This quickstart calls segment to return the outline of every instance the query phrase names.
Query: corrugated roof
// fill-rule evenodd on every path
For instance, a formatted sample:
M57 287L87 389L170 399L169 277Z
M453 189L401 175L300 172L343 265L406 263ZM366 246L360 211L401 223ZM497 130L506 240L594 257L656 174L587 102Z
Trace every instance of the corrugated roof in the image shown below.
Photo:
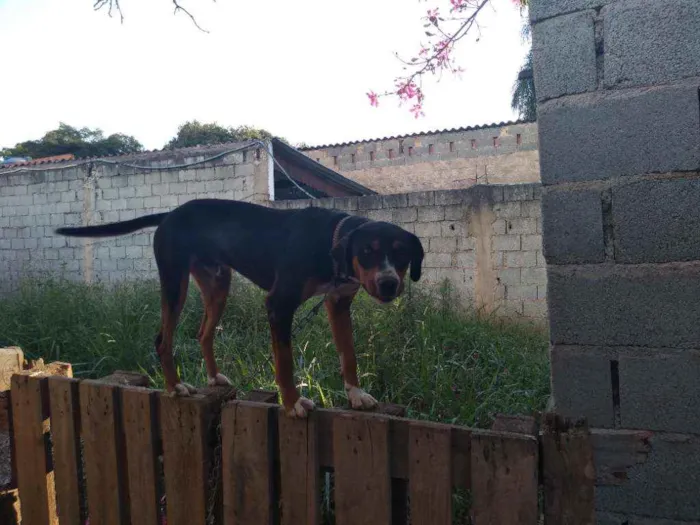
M401 135L359 140L340 143L311 146L300 148L296 148L300 151L309 151L321 149L333 148L359 144L416 137L421 136L448 133L452 133L501 127L514 125L535 123L537 121L531 120L522 120L509 121L487 124L447 129L418 132L409 134Z

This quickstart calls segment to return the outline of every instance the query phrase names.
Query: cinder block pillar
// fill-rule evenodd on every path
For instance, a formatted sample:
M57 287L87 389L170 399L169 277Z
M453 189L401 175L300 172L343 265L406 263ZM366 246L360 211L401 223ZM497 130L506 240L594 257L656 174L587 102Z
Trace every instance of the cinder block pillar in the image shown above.
M532 0L534 71L538 97L538 125L543 196L543 248L547 264L553 389L556 410L566 415L587 417L594 428L649 430L644 454L639 453L617 482L600 483L595 492L599 524L700 522L700 0Z

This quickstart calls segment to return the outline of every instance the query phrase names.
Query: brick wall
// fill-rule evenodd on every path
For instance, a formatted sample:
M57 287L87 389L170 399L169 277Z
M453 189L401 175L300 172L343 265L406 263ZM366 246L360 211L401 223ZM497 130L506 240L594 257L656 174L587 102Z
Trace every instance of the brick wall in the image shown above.
M302 150L310 157L348 177L382 194L387 194L444 189L464 188L477 184L515 184L539 182L539 159L536 123L518 123L507 125L423 134L406 137L322 147Z
M245 161L240 153L188 169L165 169L166 165L190 163L197 157L177 160L169 157L149 160L152 166L164 169L142 170L107 165L83 166L69 169L0 175L0 284L4 290L12 290L21 277L50 274L74 280L116 282L125 279L153 278L157 275L152 250L153 228L125 236L94 240L57 236L52 232L56 227L127 220L145 214L166 211L193 198L211 197L241 199L279 207L331 206L374 219L395 222L421 237L426 251L422 284L437 285L448 278L465 305L482 307L506 318L532 320L542 324L546 318L546 278L542 253L539 185L481 186L465 189L351 198L269 202L267 193L268 167L264 153L258 161L251 151Z
M393 222L416 234L420 238L426 252L420 284L437 287L447 278L459 295L463 305L492 311L501 318L532 321L541 324L546 320L546 291L547 281L542 252L540 209L540 184L525 184L509 186L478 186L462 190L448 190L377 196L274 202L272 206L285 209L302 208L311 205L338 209L377 220Z
M617 431L617 443L610 453L630 470L613 480L600 473L596 494L597 521L606 525L699 523L700 515L700 364L700 286L700 107L700 2L693 0L532 0L534 77L537 88L543 195L544 251L547 259L553 390L557 410L565 415L586 416L592 425Z
M136 216L167 211L191 199L206 197L230 198L262 203L268 200L268 166L266 153L261 150L259 160L254 151L230 154L210 162L182 169L172 167L206 160L204 156L194 151L180 151L176 153L149 154L146 161L137 157L119 157L119 162L150 166L156 169L138 169L95 162L67 169L59 165L47 171L23 171L15 173L11 168L0 173L0 286L5 290L12 290L22 276L54 274L72 280L101 280L111 282L127 278L155 277L155 264L152 254L152 230L146 230L130 235L114 238L89 240L59 236L52 233L56 227L92 224L132 219ZM221 152L209 148L206 159Z

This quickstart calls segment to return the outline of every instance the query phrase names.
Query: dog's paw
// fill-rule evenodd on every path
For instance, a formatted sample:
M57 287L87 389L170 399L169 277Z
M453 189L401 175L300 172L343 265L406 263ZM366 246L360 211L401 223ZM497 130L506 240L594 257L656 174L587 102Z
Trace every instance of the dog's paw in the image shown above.
M353 409L362 410L374 409L378 404L378 401L372 396L360 388L355 386L346 387L347 396Z
M214 377L208 377L208 386L232 386L231 381L227 377L220 373L219 373Z
M179 397L187 397L191 395L196 393L196 389L193 386L186 383L176 383L171 394L172 397L178 396Z
M304 397L300 397L296 402L292 409L287 410L287 416L294 418L306 418L309 412L315 408L314 402Z

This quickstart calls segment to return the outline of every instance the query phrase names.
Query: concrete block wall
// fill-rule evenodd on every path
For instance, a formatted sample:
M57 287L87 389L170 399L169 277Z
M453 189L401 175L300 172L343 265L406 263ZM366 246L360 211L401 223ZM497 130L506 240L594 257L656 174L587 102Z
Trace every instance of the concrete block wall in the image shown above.
M649 454L639 456L627 477L596 488L598 523L700 523L700 404L700 244L698 207L700 184L700 1L688 0L532 0L530 13L533 24L534 75L539 99L538 116L543 203L543 248L547 264L553 391L557 410L569 416L585 416L597 427L646 431Z
M61 226L87 225L127 220L142 215L167 211L191 199L208 197L227 198L263 203L268 201L268 165L266 152L233 153L211 161L180 169L171 167L203 161L221 152L209 150L206 157L197 151L149 153L146 160L135 157L119 157L120 165L98 163L84 163L70 169L58 164L54 169L0 173L0 290L13 290L21 277L51 274L74 280L115 282L127 278L151 278L157 275L152 253L152 228L121 237L94 240L62 237L54 234L54 229ZM123 165L148 166L155 169L139 169Z
M445 189L458 189L480 184L518 184L539 182L539 159L536 123L516 123L419 134L407 136L320 147L302 150L305 154L332 169L382 194L388 194Z
M546 299L547 279L542 251L540 191L539 183L508 186L476 186L468 189L421 192L403 194L327 199L271 202L272 207L291 209L318 206L338 209L372 219L396 223L420 238L426 252L420 284L438 287L446 278L458 294L463 305L489 311L502 318L543 324L547 320Z

